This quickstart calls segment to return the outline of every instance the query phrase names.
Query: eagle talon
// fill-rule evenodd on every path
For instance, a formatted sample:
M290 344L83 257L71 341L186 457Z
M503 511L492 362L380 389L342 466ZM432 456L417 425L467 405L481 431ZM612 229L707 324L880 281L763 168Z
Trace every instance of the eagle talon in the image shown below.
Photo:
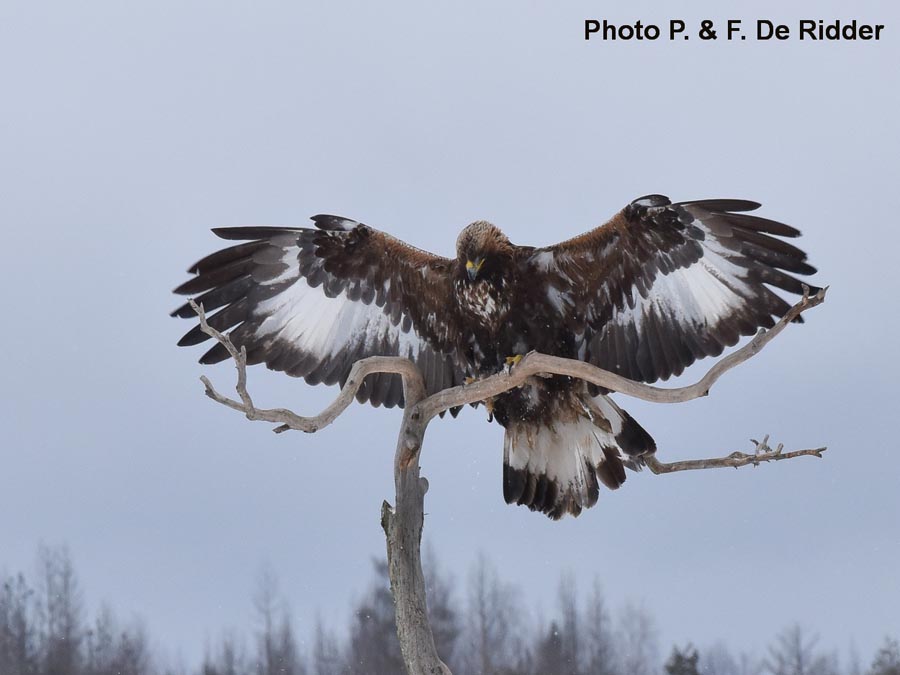
M464 385L469 385L475 382L477 378L473 377L466 377L464 381Z
M519 362L523 359L523 355L516 355L512 356L505 357L505 371L509 374L514 366L518 365Z

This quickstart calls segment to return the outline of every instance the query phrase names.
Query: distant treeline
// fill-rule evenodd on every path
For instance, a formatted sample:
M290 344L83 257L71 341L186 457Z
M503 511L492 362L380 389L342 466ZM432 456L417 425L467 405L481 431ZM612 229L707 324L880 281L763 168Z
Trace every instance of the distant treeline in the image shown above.
M900 646L888 637L876 654L864 661L854 652L841 659L836 651L820 647L815 637L796 624L781 630L763 655L734 654L721 642L700 650L688 644L661 653L654 617L640 605L629 605L614 614L608 607L598 582L586 590L578 589L571 575L559 579L557 606L548 617L529 621L522 590L502 580L490 560L481 555L470 568L463 589L441 571L434 555L426 555L429 609L439 653L457 675L900 675ZM140 622L119 623L110 609L103 609L94 617L87 617L76 575L66 548L39 548L36 577L0 574L0 675L402 675L404 671L394 630L393 611L385 562L373 561L373 577L361 601L351 612L344 640L318 622L310 636L300 642L272 574L262 575L252 604L257 627L249 636L226 632L208 650L202 664L189 668L164 663Z

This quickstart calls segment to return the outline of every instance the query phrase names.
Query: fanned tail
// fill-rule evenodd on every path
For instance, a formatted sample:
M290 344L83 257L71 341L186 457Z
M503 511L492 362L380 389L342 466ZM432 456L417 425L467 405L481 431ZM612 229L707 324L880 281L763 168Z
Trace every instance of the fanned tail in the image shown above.
M540 511L554 520L568 514L575 516L597 503L601 483L610 489L618 489L626 479L625 466L638 471L643 464L643 456L655 452L655 443L648 433L627 413L605 395L584 402L579 410L566 406L556 410L553 419L541 423L530 420L510 420L507 426L504 444L504 496L507 503L523 505L534 511Z

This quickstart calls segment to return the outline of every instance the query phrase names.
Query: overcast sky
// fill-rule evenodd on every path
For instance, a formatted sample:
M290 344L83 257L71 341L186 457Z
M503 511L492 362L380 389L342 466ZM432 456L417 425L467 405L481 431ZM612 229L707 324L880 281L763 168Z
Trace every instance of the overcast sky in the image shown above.
M502 502L502 429L473 409L431 426L421 464L428 481L426 537L459 580L481 550L535 602L552 607L559 571L571 570L585 588L597 574L612 606L642 599L658 619L664 643L725 639L734 649L761 649L782 626L797 621L821 633L823 643L870 654L886 633L900 636L900 454L897 447L897 221L900 10L895 2L695 3L690 11L659 2L321 3L266 2L4 2L0 3L0 222L3 228L0 441L0 569L31 571L37 543L68 543L87 595L145 617L152 635L193 661L222 625L245 626L255 576L266 561L278 575L304 632L318 610L337 627L368 580L371 556L383 554L379 504L393 497L391 460L400 413L356 406L322 434L277 434L205 399L198 378L204 372L223 390L233 383L232 366L200 367L200 350L174 346L189 324L168 317L188 265L221 245L209 228L249 224L304 225L311 214L330 212L357 218L428 250L451 255L458 230L474 219L492 219L518 244L549 244L599 224L635 197L657 191L677 199L735 197L762 201L762 215L796 225L830 299L749 363L728 374L706 400L671 407L618 399L657 440L661 460L725 454L766 433L789 448L829 445L827 456L763 467L656 476L644 471L579 518L557 522ZM799 18L851 18L888 25L880 42L583 42L585 17L621 21L770 19L795 26ZM336 392L254 368L249 380L258 402L314 414Z

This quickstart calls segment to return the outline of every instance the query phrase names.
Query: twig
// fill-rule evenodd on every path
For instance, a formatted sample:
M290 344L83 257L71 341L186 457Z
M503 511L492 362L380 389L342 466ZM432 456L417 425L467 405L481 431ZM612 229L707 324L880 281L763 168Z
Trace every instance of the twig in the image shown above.
M748 465L757 466L764 462L785 460L801 456L815 456L820 458L827 448L823 447L787 452L783 452L783 443L773 449L768 444L768 434L761 442L751 439L756 446L756 451L752 454L736 451L724 457L693 460L687 460L668 463L661 462L651 455L644 458L645 462L650 470L655 474L661 474L681 471L729 467L737 468Z

